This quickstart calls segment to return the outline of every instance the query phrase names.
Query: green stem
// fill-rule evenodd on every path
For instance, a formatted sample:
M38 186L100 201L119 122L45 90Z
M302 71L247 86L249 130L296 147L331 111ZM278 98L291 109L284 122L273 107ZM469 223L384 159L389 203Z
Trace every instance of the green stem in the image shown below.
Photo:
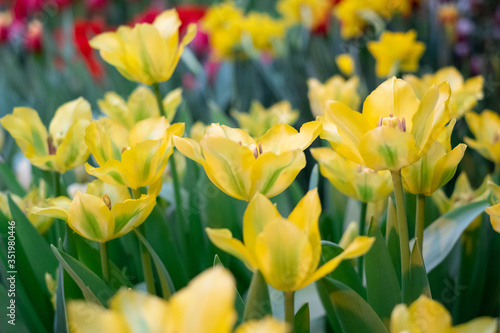
M406 213L403 190L401 179L401 173L399 169L398 171L391 171L392 176L394 191L398 224L400 245L401 261L402 292L402 297L403 303L408 303L410 300L409 260L410 260L409 237Z
M423 250L423 243L424 231L425 202L425 195L421 194L417 194L416 199L416 211L415 234L416 240L418 243L419 247L422 252Z
M285 322L289 324L289 325L292 329L292 333L293 332L294 318L294 291L289 291L291 292L284 292L284 298L285 304L284 302L285 310Z
M365 235L366 224L367 212L367 203L362 201L361 206L360 222L359 235L361 236ZM363 280L363 273L364 275L363 268L364 256L360 256L358 259L358 273L361 280L362 282Z
M147 290L149 294L156 295L156 291L155 287L153 271L151 257L147 248L143 243L139 240L141 254L141 258L144 277L147 286ZM140 189L132 189L132 195L134 199L140 198L141 194ZM138 228L142 235L146 235L145 229L145 225L143 222Z
M109 266L108 255L107 242L101 242L103 243L99 243L100 247L101 266L102 270L102 274L105 282L109 282L110 273L109 272Z
M159 83L154 83L152 86L157 102L160 113L160 115L165 116L163 117L168 118L164 108L163 105L163 101L162 96L160 90Z

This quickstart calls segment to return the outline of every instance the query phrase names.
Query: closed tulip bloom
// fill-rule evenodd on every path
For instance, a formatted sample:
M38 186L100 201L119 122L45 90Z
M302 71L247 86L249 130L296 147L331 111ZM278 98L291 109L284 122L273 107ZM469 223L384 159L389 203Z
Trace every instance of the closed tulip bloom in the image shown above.
M483 99L484 95L483 92L484 78L480 75L469 78L465 80L461 73L454 67L445 67L432 74L427 74L419 78L413 75L405 75L404 79L411 84L418 98L421 98L429 86L440 84L442 82L447 81L450 85L451 92L450 99L448 106L452 117L461 118L475 106L479 100Z
M108 118L103 118L90 124L85 132L85 141L99 166L93 168L88 162L85 166L88 173L108 183L118 185L124 185L133 189L148 186L157 181L161 176L173 151L172 135L182 135L184 131L184 123L171 124L163 117L154 117L140 121L134 125L130 132L120 124Z
M345 259L351 259L362 255L369 250L373 242L373 238L361 236L356 238L343 252L320 267L318 265L321 255L321 240L318 225L318 221L321 211L321 207L317 190L310 190L286 219L281 216L271 201L261 194L256 194L249 204L245 212L243 220L243 243L239 240L232 237L231 231L227 229L206 229L210 239L216 246L241 260L249 269L258 270L262 273L267 283L277 289L285 292L298 290L320 279L332 271Z
M367 43L367 48L376 60L376 75L379 77L386 77L390 75L395 75L399 70L413 72L418 69L418 63L425 49L425 44L421 42L416 41L416 33L413 29L405 33L385 31L381 34L379 41L372 41Z
M161 117L156 98L152 91L144 86L140 86L132 92L126 102L121 96L114 92L110 92L106 93L103 100L99 100L98 104L102 112L112 119L120 123L129 130L137 123L142 120L153 117ZM180 88L171 91L162 101L169 123L173 120L178 106L182 101L182 89Z
M496 112L489 110L484 110L481 114L471 113L466 114L465 118L470 129L475 138L475 139L465 137L465 142L473 149L475 150L485 158L493 162L497 167L500 166L500 116Z
M437 190L449 182L454 175L458 165L462 159L467 146L461 143L451 150L451 136L456 120L452 119L446 129L432 145L428 152L422 156L420 160L402 169L401 172L404 186L406 190L413 194L422 194L429 196Z
M390 171L375 171L354 162L348 160L343 157L330 148L315 148L310 150L312 155L319 163L321 174L330 181L334 187L344 194L356 200L367 203L382 200L392 192L393 188Z
M48 216L65 220L76 233L87 239L99 242L105 242L122 236L142 224L149 215L154 207L162 184L160 180L149 187L147 195L142 195L137 199L131 199L130 194L127 187L107 184L98 179L88 185L86 193L77 192L73 200L63 197L50 200L44 204L29 207L30 214L42 216Z
M323 132L321 137L328 140L332 146L339 154L356 163L378 171L385 170L397 171L418 161L430 148L433 143L445 129L446 123L451 119L447 107L450 90L446 81L438 86L431 87L420 101L415 95L412 88L407 82L393 77L384 82L367 97L364 103L362 113L353 110L344 104L336 101L330 101L323 121Z
M308 89L308 96L312 113L316 117L324 115L327 107L327 101L334 100L346 104L350 109L357 110L361 101L358 91L359 79L356 75L346 80L339 75L335 75L323 84L316 79L312 78L307 81Z
M221 267L215 267L205 271L190 281L188 285L174 294L166 301L155 296L130 289L123 289L113 296L107 309L90 302L80 301L70 301L68 305L68 321L70 326L83 333L125 332L130 333L155 332L170 333L231 333L237 318L237 313L234 307L236 292L234 279L229 272ZM236 332L271 332L284 333L288 331L278 330L285 325L272 318L265 318L261 321L249 321L238 328ZM93 314L91 320L89 314ZM273 329L263 331L261 329Z
M317 30L328 21L331 14L330 12L331 4L329 0L279 0L276 5L277 10L284 18L288 25L301 24L312 30Z
M343 74L348 77L352 76L355 70L355 65L354 60L350 54L344 53L346 54L341 54L336 57L335 60L337 66L342 73Z
M91 105L82 97L64 104L58 108L50 124L48 132L36 111L27 107L16 107L12 114L7 115L1 119L2 126L10 133L25 156L37 167L43 170L56 171L62 173L82 165L88 159L89 150L83 140L85 130L92 119Z
M128 80L139 82L150 85L168 80L172 75L183 52L186 45L193 40L196 34L196 24L190 24L185 35L179 44L179 29L181 22L176 11L173 9L165 11L158 16L152 24L144 23L136 24L133 28L126 26L120 26L116 32L106 32L99 35L90 40L91 47L99 50L102 57L105 61L112 65Z
M198 142L193 139L174 137L175 146L185 156L201 164L212 183L228 195L238 199L249 201L257 192L269 197L273 197L284 191L293 181L297 175L306 165L304 150L311 144L318 135L320 130L320 122L313 121L304 124L298 133L292 126L284 124L275 125L259 138L255 139L242 130L228 127L223 125L213 124L206 129L204 137Z
M395 307L391 315L390 329L391 333L404 333L409 332L432 333L436 332L445 333L466 333L468 332L473 333L477 332L490 333L496 332L497 319L489 317L480 317L463 324L452 327L452 319L450 314L446 308L438 302L422 295L408 307L404 304L400 304Z
M292 126L297 120L299 116L299 112L293 109L289 101L282 101L275 104L266 109L258 101L254 101L249 112L242 112L234 111L230 113L236 120L240 128L248 133L251 137L258 137L264 134L273 126L280 123L284 123Z

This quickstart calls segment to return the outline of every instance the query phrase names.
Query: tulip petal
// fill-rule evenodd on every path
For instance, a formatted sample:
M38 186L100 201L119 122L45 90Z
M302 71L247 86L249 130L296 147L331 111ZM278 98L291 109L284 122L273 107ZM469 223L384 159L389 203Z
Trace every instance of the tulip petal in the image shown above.
M107 333L132 333L131 328L127 325L126 320L121 314L107 309L94 303L78 300L73 300L68 303L67 309L68 319L68 326L71 327L74 332L84 332Z
M372 237L360 236L355 238L349 246L341 253L321 266L301 284L301 288L302 288L322 278L331 272L334 271L343 260L355 258L365 254L365 253L369 251L375 239Z
M120 160L123 149L128 146L129 135L127 129L119 123L107 118L103 118L97 121L93 121L85 130L85 142L96 161L102 167L108 160Z
M114 185L106 183L99 179L96 179L87 185L86 193L99 197L102 197L105 193L109 198L112 205L118 202L122 202L126 200L131 199L130 193L127 187L122 185Z
M162 102L166 115L167 118L169 122L172 122L175 116L178 107L182 101L182 88L177 88L168 93L165 97Z
M490 207L486 208L486 212L490 217L490 221L494 230L500 233L500 204L497 204Z
M261 233L268 222L280 217L281 217L276 207L268 198L258 192L250 201L245 211L243 219L243 240L250 253L255 253L255 247L257 236Z
M270 332L277 333L287 333L291 332L289 325L276 319L271 316L267 316L262 319L258 320L249 320L245 322L241 325L237 327L235 333L266 333Z
M168 314L169 310L168 303L157 297L130 289L122 289L113 296L110 302L110 309L121 315L130 328L130 332L162 332L168 324L167 322L169 318Z
M94 168L89 163L85 164L85 168L87 173L94 176L98 178L104 182L114 185L120 185L127 186L128 180L123 169L122 163L116 160L110 160L103 165L105 166Z
M129 109L126 103L121 96L114 92L107 92L105 95L103 100L98 100L97 104L102 112L110 118L118 122L129 130L133 125L133 124L129 118Z
M142 224L152 211L157 201L147 195L143 195L138 199L130 199L123 202L119 202L113 205L112 212L114 223L113 238L119 237L125 234Z
M250 270L254 270L257 266L255 261L252 255L249 251L241 241L232 237L232 232L228 229L218 229L206 228L207 235L213 244L222 250L234 256L243 262Z
M336 152L347 159L352 161L358 164L362 164L364 163L359 151L358 146L354 145L353 141L345 140L339 132L338 128L332 123L327 120L323 117L319 117L316 119L320 120L323 126L323 130L320 137L329 141L330 145L334 148Z
M410 164L415 162L421 157L415 150L415 143L413 138L409 132L402 132L394 128L386 126L382 126L373 129L366 134L361 140L359 148L364 160L365 165L374 170L398 170Z
M56 151L56 166L59 172L63 173L67 170L73 169L84 164L87 159L88 159L90 152L84 141L85 131L90 122L85 119L79 119L74 122L68 130L61 143Z
M434 172L432 178L431 193L423 193L428 196L437 189L440 188L446 184L452 179L455 174L458 165L462 159L464 155L467 146L464 144L460 144L445 155L439 159L434 167Z
M200 145L194 140L189 138L185 138L174 136L173 139L175 147L185 156L198 163L204 166L205 162Z
M275 196L284 191L294 180L298 174L306 165L305 156L301 150L295 150L293 151L288 151L277 155L271 152L264 153L257 158L251 170L251 185L250 194L247 200L249 200L255 193L259 192L269 197Z
M63 196L59 196L61 197L47 199L40 205L34 205L28 208L28 213L31 214L55 218L63 220L67 220L69 207L72 201L68 198Z
M136 123L130 131L129 140L130 146L133 146L144 141L149 140L158 140L163 139L166 135L167 130L170 126L170 125L167 119L163 117L158 117L154 118L148 118L143 120Z
M48 148L47 144L48 134L45 127L41 121L37 112L31 108L21 107L14 108L13 114L7 115L1 119L1 124L11 135L15 139L17 144L26 157L30 159L34 156L46 156L48 153Z
M140 86L132 92L128 99L128 103L127 103L129 115L130 122L132 126L142 120L149 118L155 118L160 116L160 114L155 95L151 91L151 90L143 86Z
M114 224L112 217L111 212L101 198L91 195L78 192L77 193L70 206L68 212L68 225L76 232L83 237L93 241L104 242L112 239Z
M63 139L72 126L76 121L81 119L87 121L84 123L89 123L92 119L92 115L90 103L81 97L62 105L57 109L49 127L49 131L56 145L59 145L59 141Z
M447 332L451 327L451 316L444 306L438 302L428 298L426 296L422 295L409 306L410 320L414 326L414 331L427 332L432 328L432 332Z
M267 283L279 290L286 291L294 291L300 289L300 283L306 279L312 262L320 259L318 258L313 258L313 250L308 241L308 233L302 230L293 223L281 218L279 218L267 223L262 233L257 237L256 248L256 257L259 263L258 267L264 276Z
M390 325L390 333L400 333L411 332L412 327L411 326L410 318L410 314L408 309L406 305L402 304L397 304L394 308L391 314Z

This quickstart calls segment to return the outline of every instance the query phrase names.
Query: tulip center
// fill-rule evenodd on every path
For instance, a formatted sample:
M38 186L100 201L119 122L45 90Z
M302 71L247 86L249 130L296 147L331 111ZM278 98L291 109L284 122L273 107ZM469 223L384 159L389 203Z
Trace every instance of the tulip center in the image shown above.
M54 140L53 140L52 136L49 135L47 139L48 151L49 155L55 155L56 153L56 148L54 144Z
M110 197L106 194L105 193L102 197L102 199L105 204L110 211L112 209L112 205Z
M244 146L248 147L253 153L254 157L257 158L261 155L263 154L263 149L261 143L256 144L244 145L243 145L241 141L239 141L240 146Z
M383 126L387 126L395 128L401 131L402 132L406 132L406 121L404 117L400 119L399 117L394 117L392 113L388 115L390 116L388 117L380 117L380 118L377 125L380 127Z
M366 167L362 165L358 165L357 170L358 173L376 173L378 172L370 168Z

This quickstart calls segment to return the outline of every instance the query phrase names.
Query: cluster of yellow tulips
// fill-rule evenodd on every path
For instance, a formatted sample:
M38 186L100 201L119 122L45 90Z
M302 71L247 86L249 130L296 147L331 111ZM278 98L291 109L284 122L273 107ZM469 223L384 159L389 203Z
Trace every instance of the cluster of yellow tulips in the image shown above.
M498 321L494 313L453 326L450 310L431 297L428 273L443 261L459 238L473 242L482 222L481 213L486 210L494 230L500 233L500 187L490 177L475 191L464 173L459 176L451 197L442 188L453 179L468 146L495 165L497 176L500 169L500 115L488 109L479 114L471 111L483 97L483 77L465 78L452 66L424 76L407 75L397 79L398 72L415 72L426 45L416 40L416 32L382 32L379 41L368 42L367 49L375 59L377 76L385 79L363 100L359 89L366 88L356 62L346 53L335 59L341 72L323 83L313 77L307 81L308 96L314 120L302 121L299 131L293 127L302 115L286 99L268 107L254 100L249 112L234 110L230 113L239 127L216 123L173 122L182 118L183 92L179 87L163 97L159 84L171 77L187 45L196 37L196 24L189 25L181 39L179 29L181 22L175 9L160 13L152 23L142 23L99 34L89 44L126 79L142 84L126 99L114 92L107 92L97 103L102 113L95 118L90 103L81 96L58 107L47 130L35 109L18 106L0 122L35 168L54 178L55 192L47 191L45 181L31 187L28 195L0 194L0 209L7 218L17 220L19 207L41 240L49 240L59 265L58 272L42 269L57 315L56 324L73 332L310 332L310 305L301 306L301 293L314 283L331 328L344 332L496 332ZM322 23L322 14L332 10L330 1L310 1L310 10L299 10L300 1L280 0L278 6L282 19L249 15L228 2L211 8L201 26L212 33L219 57L229 56L247 28L258 50L273 50L272 38L283 38L285 26L299 21L312 30ZM185 211L190 202L189 177L203 171L214 186L246 207L236 226L224 220L210 225L198 215L199 226L203 233L198 244L185 245L185 239L196 228ZM168 256L180 256L179 261L194 260L185 253L204 252L203 238L207 236L221 257L226 253L242 261L224 269L218 254L213 268L194 270L176 292L171 264L168 269L147 237L166 225L182 232ZM386 18L410 11L410 1L395 1L389 14L386 2L343 0L333 13L345 22L341 34L350 37L360 34L369 17L356 14L359 8ZM339 192L349 198L359 220L347 228L337 245L322 238L322 199L326 212ZM137 252L142 270L137 286L124 281L127 272L112 261L116 239L122 239L129 252ZM304 194L295 180L310 161L319 165L312 169L309 190ZM463 116L473 136L458 144L451 138ZM432 224L425 218L432 201L442 217ZM83 184L67 187L67 171L80 174ZM253 274L244 303L240 293L245 282L237 277ZM288 191L296 193L291 207L283 203L283 197ZM329 194L323 198L322 191L329 185L318 181L319 173L330 182ZM408 222L410 201L416 219ZM283 292L277 299L269 297L277 291ZM99 256L89 259L99 246ZM70 294L69 289L77 286L78 293Z

